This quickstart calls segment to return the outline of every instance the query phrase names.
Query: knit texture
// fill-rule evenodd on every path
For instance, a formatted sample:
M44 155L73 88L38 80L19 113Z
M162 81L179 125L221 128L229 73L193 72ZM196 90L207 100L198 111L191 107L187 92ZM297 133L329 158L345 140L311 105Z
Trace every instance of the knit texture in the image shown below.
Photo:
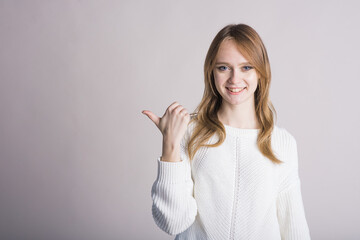
M158 227L170 235L174 235L176 240L185 239L204 240L211 239L218 240L222 239L259 240L307 240L311 238L305 215L301 192L301 184L298 172L298 157L296 140L287 130L275 125L271 136L272 148L276 156L285 163L278 166L262 155L256 144L258 129L240 129L225 125L226 138L223 144L214 148L202 147L195 155L194 159L190 162L187 153L186 144L196 123L191 123L181 142L181 162L167 162L157 159L158 169L157 177L151 189L152 205L152 213L154 220ZM213 144L218 140L215 134L208 142Z

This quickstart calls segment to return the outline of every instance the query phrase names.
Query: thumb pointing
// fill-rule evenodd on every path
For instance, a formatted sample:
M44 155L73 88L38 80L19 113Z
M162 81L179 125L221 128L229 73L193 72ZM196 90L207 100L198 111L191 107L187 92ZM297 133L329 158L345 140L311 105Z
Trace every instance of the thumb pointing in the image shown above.
M143 114L147 116L154 122L156 126L159 126L160 118L150 111L146 110L142 111Z

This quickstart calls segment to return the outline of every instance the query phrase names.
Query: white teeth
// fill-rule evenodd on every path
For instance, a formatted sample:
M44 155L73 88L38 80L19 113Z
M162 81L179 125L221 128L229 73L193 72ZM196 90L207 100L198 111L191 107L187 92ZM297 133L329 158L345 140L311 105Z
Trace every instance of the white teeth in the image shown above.
M235 92L239 92L243 89L245 88L240 88L234 89L228 88L229 91L237 93Z

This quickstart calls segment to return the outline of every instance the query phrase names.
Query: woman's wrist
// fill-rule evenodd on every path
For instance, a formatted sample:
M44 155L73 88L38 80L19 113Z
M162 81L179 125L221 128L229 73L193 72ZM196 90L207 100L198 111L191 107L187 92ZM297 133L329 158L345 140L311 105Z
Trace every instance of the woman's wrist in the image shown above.
M167 141L164 138L163 145L161 161L173 162L177 162L181 161L180 156L180 143Z

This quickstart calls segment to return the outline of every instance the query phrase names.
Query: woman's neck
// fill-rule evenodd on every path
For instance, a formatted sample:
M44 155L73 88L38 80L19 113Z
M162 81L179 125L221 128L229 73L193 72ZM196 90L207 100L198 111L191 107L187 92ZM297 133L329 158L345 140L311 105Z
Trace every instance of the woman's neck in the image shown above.
M231 106L223 104L220 108L217 114L219 121L226 125L233 127L245 129L259 129L260 125L257 119L255 108L254 106L249 106L238 104L240 105L231 105Z

